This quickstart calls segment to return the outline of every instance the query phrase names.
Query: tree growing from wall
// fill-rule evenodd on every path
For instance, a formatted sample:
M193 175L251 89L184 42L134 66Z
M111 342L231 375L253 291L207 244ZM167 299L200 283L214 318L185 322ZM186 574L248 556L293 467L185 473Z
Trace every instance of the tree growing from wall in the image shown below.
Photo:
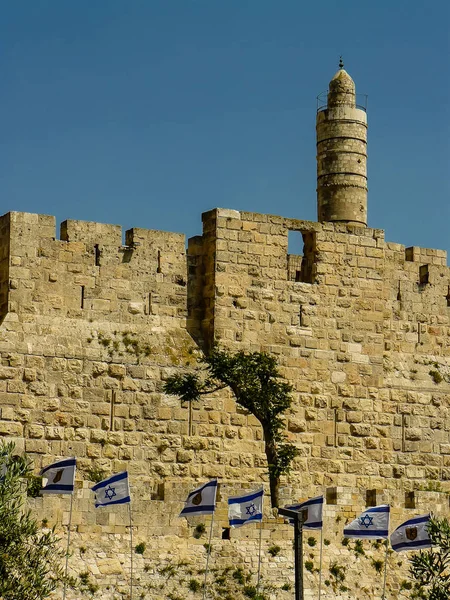
M228 387L232 392L238 404L256 417L261 424L264 436L265 452L267 458L272 506L278 508L280 477L289 471L292 462L299 450L293 445L286 442L285 425L282 415L290 408L292 401L292 386L281 377L275 357L262 352L247 353L243 351L234 354L215 348L212 352L201 359L204 368L201 372L177 374L167 379L164 385L164 392L179 396L183 402L199 401L201 397Z
M8 443L0 445L0 599L5 600L41 600L48 597L63 581L63 572L61 566L63 553L57 546L58 541L53 531L42 531L30 512L24 506L29 483L33 481L30 461L24 456L14 455L14 444Z
M450 523L448 519L444 518L432 518L428 525L428 532L433 545L433 549L418 552L410 558L410 574L414 581L414 587L411 597L415 599L428 600L449 600L450 596Z

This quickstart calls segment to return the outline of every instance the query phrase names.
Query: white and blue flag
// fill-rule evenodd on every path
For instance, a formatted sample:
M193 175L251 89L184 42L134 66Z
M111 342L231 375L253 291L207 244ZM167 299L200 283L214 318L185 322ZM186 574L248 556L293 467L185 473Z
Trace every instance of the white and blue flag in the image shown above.
M307 511L307 515L302 528L311 529L322 529L323 525L323 511L324 497L323 496L318 496L299 504L291 505L284 507L288 509L300 512ZM289 521L292 525L294 520L291 519Z
M75 484L76 458L72 457L58 461L46 467L42 468L40 474L43 478L43 486L40 493L61 494L73 494Z
M428 524L431 517L429 513L409 520L400 525L391 535L390 539L392 548L397 552L400 552L410 550L418 550L432 547L432 545L428 531Z
M128 472L124 471L108 478L94 485L91 489L95 494L95 508L99 507L113 505L129 503L131 502L128 477Z
M200 515L213 514L215 510L217 488L218 484L217 479L213 479L192 491L188 496L185 502L185 506L179 516L182 517L186 517Z
M388 538L390 507L389 505L379 505L381 506L372 507L367 509L344 529L344 536L348 538L373 539Z
M242 496L229 497L228 502L228 506L229 522L231 527L239 527L251 522L257 521L261 522L262 520L263 501L264 489L262 488L258 490Z

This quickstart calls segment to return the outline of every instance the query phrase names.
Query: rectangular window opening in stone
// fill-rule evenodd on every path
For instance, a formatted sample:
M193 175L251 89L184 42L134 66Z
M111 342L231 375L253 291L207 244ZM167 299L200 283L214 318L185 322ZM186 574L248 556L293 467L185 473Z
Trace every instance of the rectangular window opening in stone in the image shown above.
M230 532L230 527L225 527L223 528L222 529L222 540L229 540L231 539Z
M450 307L450 286L449 284L446 297L447 307Z
M299 323L300 327L304 326L304 310L303 305L300 304L299 309Z
M100 249L98 244L95 244L94 248L95 266L100 266L100 256L101 254Z
M162 272L161 265L161 252L162 251L158 250L157 257L157 273L161 273Z
M405 508L408 509L415 509L416 507L416 503L414 490L410 492L405 492Z
M85 286L81 286L81 295L80 304L82 310L84 308L85 292Z
M314 232L290 230L288 232L288 249L287 260L288 280L295 282L314 283L316 267L315 263L316 247L316 236Z
M337 505L337 488L333 487L334 488L327 488L326 491L326 504L329 505Z
M402 419L401 423L402 431L402 452L406 451L405 450L405 444L406 424L406 416L403 412L402 415ZM420 327L419 325L418 332L418 340L420 344Z
M427 285L429 282L429 265L425 264L427 265L421 265L419 268L419 284L422 286Z
M160 482L162 483L157 483L151 493L151 500L164 501L165 497L165 491L164 482Z
M414 260L414 247L409 247L405 249L405 261L413 262Z
M334 447L337 447L337 442L338 418L338 412L336 408L335 407L333 416L334 418L333 429Z
M112 390L111 394L110 409L110 422L109 427L110 431L113 431L114 423L114 417L116 398L116 391Z
M372 507L377 506L377 490L373 489L371 490L366 490L366 507Z

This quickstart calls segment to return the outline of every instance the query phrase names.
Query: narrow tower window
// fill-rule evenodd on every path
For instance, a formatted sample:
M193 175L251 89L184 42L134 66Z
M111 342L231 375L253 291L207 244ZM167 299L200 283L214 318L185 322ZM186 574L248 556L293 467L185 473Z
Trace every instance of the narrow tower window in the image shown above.
M157 273L161 273L162 272L161 265L161 252L162 251L158 250L157 257Z
M96 266L100 266L100 260L101 252L98 244L97 243L94 247L95 265Z
M82 310L84 308L85 292L85 286L81 286L81 295L80 304Z
M110 409L110 425L109 427L110 431L113 431L114 423L115 410L116 396L116 391L112 390L111 394Z
M419 268L419 283L422 287L423 286L429 283L429 265L421 265Z

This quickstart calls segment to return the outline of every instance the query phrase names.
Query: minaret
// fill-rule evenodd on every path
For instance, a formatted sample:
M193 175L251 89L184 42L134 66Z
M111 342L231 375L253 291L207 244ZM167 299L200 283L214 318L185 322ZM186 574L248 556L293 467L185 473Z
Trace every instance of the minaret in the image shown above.
M355 83L343 67L342 57L338 71L330 82L326 106L318 108L316 121L317 143L317 190L318 218L319 222L330 221L337 221L367 226L367 122L366 109L356 105Z

